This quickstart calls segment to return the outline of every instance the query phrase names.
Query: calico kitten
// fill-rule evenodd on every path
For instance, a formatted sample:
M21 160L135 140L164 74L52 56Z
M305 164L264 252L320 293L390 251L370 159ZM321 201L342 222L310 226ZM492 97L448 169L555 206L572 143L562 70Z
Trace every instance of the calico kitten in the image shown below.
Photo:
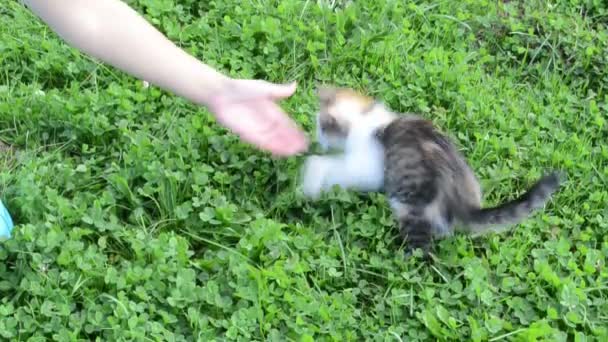
M450 140L436 129L431 122L414 115L399 115L380 103L351 89L325 87L318 90L320 110L317 116L317 139L325 151L332 148L343 151L339 155L312 156L307 159L303 169L303 192L309 197L316 198L323 192L337 185L343 188L361 191L383 191L387 196L394 215L399 222L400 235L408 242L408 252L420 247L427 254L433 237L439 238L451 235L455 229L472 233L481 233L521 221L545 203L559 186L559 173L551 173L541 178L522 196L493 208L481 208L482 197L479 182L463 157Z

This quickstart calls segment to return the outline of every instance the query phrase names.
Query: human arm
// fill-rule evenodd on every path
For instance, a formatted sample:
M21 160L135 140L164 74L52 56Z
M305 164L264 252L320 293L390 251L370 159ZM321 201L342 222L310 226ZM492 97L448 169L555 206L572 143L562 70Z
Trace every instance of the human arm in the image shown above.
M123 1L116 0L22 0L25 4L64 40L81 51L134 76L188 99L197 104L207 106L215 115L219 122L237 134L244 140L277 155L291 155L305 150L308 142L305 136L278 106L274 101L291 96L295 90L295 84L281 85L258 80L233 79L208 66L175 45Z

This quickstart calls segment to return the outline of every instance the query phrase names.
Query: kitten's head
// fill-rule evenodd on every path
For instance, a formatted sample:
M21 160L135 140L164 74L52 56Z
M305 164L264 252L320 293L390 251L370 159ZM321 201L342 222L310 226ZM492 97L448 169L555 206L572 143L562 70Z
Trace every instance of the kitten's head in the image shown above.
M348 135L352 128L358 125L367 125L369 120L368 116L373 115L372 110L376 103L375 99L369 97L357 92L352 89L321 86L317 89L317 94L319 101L319 111L317 114L317 139L324 149L332 148L343 149Z

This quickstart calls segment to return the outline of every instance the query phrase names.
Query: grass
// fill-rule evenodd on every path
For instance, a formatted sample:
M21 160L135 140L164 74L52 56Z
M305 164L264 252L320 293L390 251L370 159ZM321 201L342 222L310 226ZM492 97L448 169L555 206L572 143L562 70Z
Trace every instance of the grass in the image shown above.
M404 259L387 203L380 194L362 195L338 189L315 204L304 200L295 187L301 158L274 160L226 133L205 110L97 62L67 46L16 1L0 0L0 141L13 147L0 158L0 193L17 223L13 238L0 244L0 335L4 340L113 341L267 340L272 341L405 341L428 340L515 341L606 341L608 337L608 211L608 158L606 116L608 108L608 5L599 0L547 1L422 1L193 1L144 0L128 1L172 39L193 54L233 76L261 78L279 82L297 79L301 87L284 107L311 133L316 106L313 89L316 82L334 83L367 91L396 110L422 113L452 135L482 180L488 206L518 195L545 170L555 168L567 171L568 181L546 208L508 233L473 239L460 235L436 244L437 260L430 264Z

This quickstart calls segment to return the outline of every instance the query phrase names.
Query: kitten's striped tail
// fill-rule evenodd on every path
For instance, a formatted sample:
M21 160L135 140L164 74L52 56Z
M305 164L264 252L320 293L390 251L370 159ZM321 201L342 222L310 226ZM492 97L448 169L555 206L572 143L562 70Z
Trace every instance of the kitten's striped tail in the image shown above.
M514 224L527 217L535 210L543 207L554 192L559 188L561 180L561 174L554 172L544 176L539 180L525 193L519 197L513 200L492 208L485 208L472 211L464 218L464 222L473 233L480 233L490 230L500 230L499 226Z

